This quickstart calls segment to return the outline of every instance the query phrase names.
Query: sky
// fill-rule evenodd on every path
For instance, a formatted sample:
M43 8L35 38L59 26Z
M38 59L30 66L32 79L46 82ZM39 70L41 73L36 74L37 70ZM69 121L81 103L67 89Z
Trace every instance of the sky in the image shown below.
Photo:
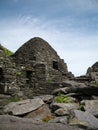
M35 37L40 37L47 41L57 52L60 57L67 63L68 69L70 71L76 76L78 76L86 74L87 69L95 63L98 59L97 55L98 49L98 0L0 0L0 42L1 44L9 49L14 52L27 41L32 38Z

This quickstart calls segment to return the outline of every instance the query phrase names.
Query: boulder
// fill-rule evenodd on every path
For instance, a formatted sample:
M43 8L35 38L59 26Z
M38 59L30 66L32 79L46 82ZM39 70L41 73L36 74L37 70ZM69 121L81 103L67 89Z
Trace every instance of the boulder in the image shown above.
M4 112L9 113L13 115L23 115L30 112L35 110L42 106L44 103L40 98L36 98L34 99L30 99L24 100L17 102L12 102L5 106Z
M94 100L98 100L98 96L92 96L91 98Z
M0 99L7 99L5 98L9 99L12 97L10 95L0 94Z
M39 108L31 112L28 113L23 117L27 118L31 118L37 120L42 120L48 117L51 117L51 112L47 105L45 104L43 105Z
M98 95L98 87L88 86L79 86L75 87L66 87L54 90L53 93L54 94L62 93L65 94L74 93L78 93L79 96L79 94L82 95L90 95L88 96L94 95Z
M12 123L10 124L15 123L20 123L27 124L25 123L29 124L33 124L31 123L38 124L42 123L42 121L40 120L35 120L31 118L20 118L15 116L9 115L0 115L0 124L6 123L4 124L8 124ZM1 130L1 129L0 128L0 130Z
M0 130L83 130L83 129L72 126L65 125L61 123L42 123L37 121L31 120L33 119L22 118L6 115L0 115Z
M36 96L33 98L37 98L35 97L40 98L44 101L43 102L47 103L51 103L54 97L53 95L42 95L40 96Z
M89 76L90 74L90 79L94 81L98 81L97 80L96 72L90 72Z
M11 96L9 95L0 94L0 108L2 108L10 102Z
M84 95L90 95L88 96L94 95L98 95L98 87L87 86L85 87L78 87L73 90L75 93L80 93Z
M66 95L66 96L71 97L77 97L83 95L80 93L69 93L67 94Z
M62 108L67 111L69 111L74 109L78 109L79 105L80 104L74 103L58 103L54 102L56 103L51 104L52 109L56 110L60 108Z
M79 89L87 87L85 84L86 83L81 83L71 80L70 80L63 82L62 85L64 87L56 89L53 91L53 94L63 93L64 94L72 93L77 91L77 89Z
M84 101L85 105L84 107L86 111L97 117L98 117L98 100L86 100Z
M92 66L88 68L86 76L87 75L89 77L90 81L93 81L98 82L98 62L96 62L96 63L92 65Z
M59 88L54 90L53 93L55 95L57 95L59 93L66 94L70 92L71 92L71 87L65 87L63 88Z
M86 86L85 83L78 82L73 80L68 80L64 82L63 83L63 87L85 87Z
M73 125L82 127L86 129L87 130L89 128L93 130L97 130L98 128L98 119L96 118L91 114L87 112L83 112L78 110L73 110L73 117L70 121L70 125Z
M69 111L68 110L63 108L60 108L56 110L55 113L58 117L59 116L69 115Z
M67 119L69 119L68 116L64 116L60 117L56 117L48 122L51 123L59 123L66 124L67 125L69 120Z

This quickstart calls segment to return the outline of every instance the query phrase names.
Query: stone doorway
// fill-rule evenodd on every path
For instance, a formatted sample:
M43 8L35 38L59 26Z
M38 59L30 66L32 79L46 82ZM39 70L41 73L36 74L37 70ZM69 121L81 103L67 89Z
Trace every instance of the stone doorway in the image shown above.
M0 66L0 82L4 82L4 77L3 70Z
M26 72L26 79L27 77L26 82L27 84L31 84L32 80L31 81L32 77L32 71L28 70Z

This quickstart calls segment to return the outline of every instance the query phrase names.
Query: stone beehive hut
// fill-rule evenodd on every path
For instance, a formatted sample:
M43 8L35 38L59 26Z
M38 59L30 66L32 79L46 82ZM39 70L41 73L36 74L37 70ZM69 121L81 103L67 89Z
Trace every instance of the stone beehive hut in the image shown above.
M47 42L40 38L33 38L27 42L21 47L18 49L14 55L15 61L17 65L19 65L24 66L26 71L26 75L29 81L31 80L33 83L33 79L34 79L41 82L46 81L60 82L68 78L70 78L72 77L71 73L68 72L66 63L61 59L60 58L57 54L57 53Z
M4 83L4 87L5 85L8 87L5 87L7 91L11 91L12 93L12 90L17 91L15 90L24 91L28 88L28 93L32 88L32 91L38 93L42 92L44 94L46 90L45 89L49 90L50 89L48 85L54 83L65 81L66 79L70 79L74 76L70 73L72 72L68 72L66 63L64 63L64 60L60 59L60 58L55 50L44 40L36 37L30 40L20 47L12 56L8 57L6 57L6 61L4 58L3 62L1 70L2 69L1 79L3 73ZM51 88L51 92L53 89L55 88ZM7 62L4 62L5 61ZM5 63L7 64L4 64Z

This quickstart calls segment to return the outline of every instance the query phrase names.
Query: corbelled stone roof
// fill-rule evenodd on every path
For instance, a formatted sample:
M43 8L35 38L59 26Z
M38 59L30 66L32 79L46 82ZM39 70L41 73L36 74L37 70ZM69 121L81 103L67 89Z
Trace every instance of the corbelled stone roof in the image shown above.
M33 38L28 41L23 45L15 52L14 57L16 57L16 59L19 59L27 61L28 60L35 60L36 58L36 62L38 60L44 61L42 60L46 61L52 58L53 59L57 60L59 57L57 54L57 53L49 44L49 43L42 39L37 37Z

